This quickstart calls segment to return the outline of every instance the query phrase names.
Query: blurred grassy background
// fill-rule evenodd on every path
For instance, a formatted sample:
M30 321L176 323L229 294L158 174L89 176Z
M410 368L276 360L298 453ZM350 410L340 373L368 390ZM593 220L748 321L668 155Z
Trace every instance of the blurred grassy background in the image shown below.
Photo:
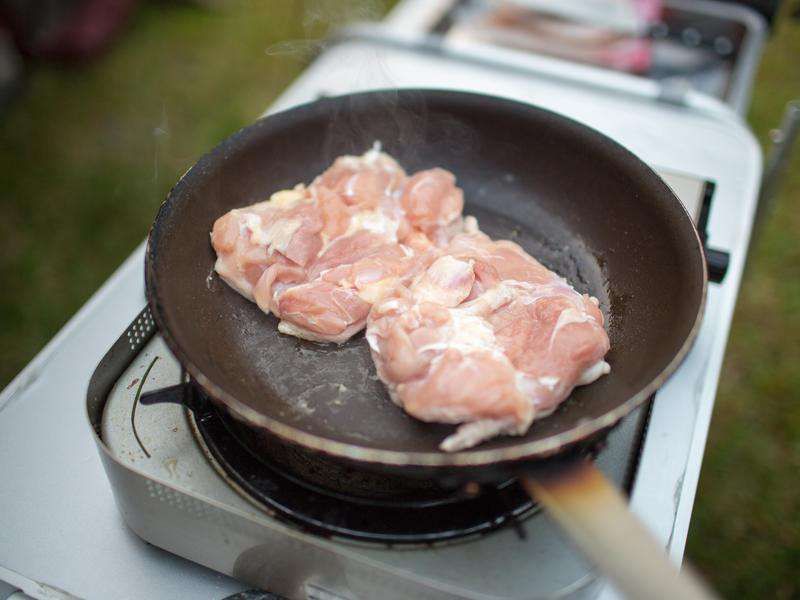
M218 14L187 5L145 4L138 10L129 28L110 52L88 65L73 68L37 64L30 73L22 92L0 116L0 278L7 286L0 298L0 387L5 386L144 237L157 207L175 180L202 153L257 116L304 67L315 44L300 44L295 55L265 50L288 40L323 38L328 28L349 17L379 17L392 0L375 1L364 11L364 3L319 0L304 2L234 2ZM738 306L721 383L687 553L725 597L800 598L800 397L800 390L800 156L797 151L774 213L769 217L752 252ZM762 142L778 120L787 100L800 96L800 26L784 19L768 46L755 89L750 122Z
M714 412L686 554L711 580L729 598L800 598L800 394L800 146L799 142L772 214L768 216L753 242L736 310ZM788 20L786 11L768 45L760 67L748 120L765 149L768 145L768 131L778 123L787 101L800 98L800 22Z

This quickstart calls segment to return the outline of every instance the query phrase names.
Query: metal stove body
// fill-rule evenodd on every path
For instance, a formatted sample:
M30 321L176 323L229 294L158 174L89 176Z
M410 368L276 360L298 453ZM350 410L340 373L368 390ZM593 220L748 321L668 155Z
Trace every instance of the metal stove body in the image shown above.
M146 541L256 587L291 598L507 598L595 597L601 584L590 566L573 550L547 517L526 506L500 511L494 521L464 530L451 540L411 544L388 543L376 537L369 543L352 541L351 534L319 537L320 527L306 518L299 526L248 493L248 477L231 477L210 449L203 420L214 414L173 404L143 405L137 402L142 393L179 384L183 371L156 331L146 308L112 347L94 373L88 392L87 412L119 507L129 527ZM630 416L610 435L597 463L618 486L631 490L651 407L646 405ZM713 199L713 185L695 178L665 172L664 176L704 229ZM422 508L411 508L417 521L432 517ZM384 518L392 518L392 511L377 509ZM324 505L328 513L337 510L330 501ZM331 519L338 524L342 516Z
M132 407L140 392L174 384L180 381L181 369L153 328L148 311L143 312L102 362L90 386L88 412L118 506L130 528L148 542L265 590L291 598L510 598L555 597L572 594L590 598L597 583L590 567L571 549L550 521L537 514L521 520L514 526L438 544L390 545L358 542L340 537L323 538L285 521L256 502L222 470L200 437L195 419L184 407L175 404L139 405L135 415L137 438L132 427ZM628 487L638 455L638 444L647 414L646 408L613 433L606 450L600 454L599 463L618 485Z
M605 585L542 513L523 520L524 540L510 526L482 536L436 546L386 547L312 535L265 512L246 499L215 468L192 430L192 422L182 407L171 405L140 407L136 415L137 430L149 459L133 436L130 408L142 381L142 391L177 382L181 370L140 310L144 303L142 271L144 249L141 245L63 330L0 396L0 445L15 452L0 452L0 469L7 482L0 513L0 579L30 595L43 598L128 596L218 598L252 585L297 598L465 598L614 597L614 591ZM510 97L562 112L611 136L657 168L678 194L701 217L707 182L713 182L713 197L704 214L709 246L729 254L728 272L721 283L711 285L703 324L695 346L681 368L657 395L648 414L632 415L613 435L599 459L602 468L631 494L631 507L678 562L682 557L711 411L755 211L761 171L760 149L734 109L708 96L686 90L677 95L650 81L540 57L521 62L498 50L508 68L485 64L488 53L459 48L456 56L420 43L422 30L444 3L409 0L400 4L379 29L355 29L327 49L270 109L276 111L325 95L381 87L434 87L471 90ZM86 404L86 382L94 375ZM106 474L97 461L96 443ZM142 543L141 538L172 554Z

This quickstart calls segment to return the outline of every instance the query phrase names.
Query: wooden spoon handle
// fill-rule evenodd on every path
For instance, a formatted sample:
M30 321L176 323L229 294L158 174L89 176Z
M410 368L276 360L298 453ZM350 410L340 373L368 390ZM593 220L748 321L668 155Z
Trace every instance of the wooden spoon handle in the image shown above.
M623 496L588 459L575 459L559 464L558 468L537 470L521 480L527 492L545 508L586 555L615 585L626 597L635 599L696 600L715 598L713 593L690 569L684 568L681 573L669 560L664 550L630 511Z

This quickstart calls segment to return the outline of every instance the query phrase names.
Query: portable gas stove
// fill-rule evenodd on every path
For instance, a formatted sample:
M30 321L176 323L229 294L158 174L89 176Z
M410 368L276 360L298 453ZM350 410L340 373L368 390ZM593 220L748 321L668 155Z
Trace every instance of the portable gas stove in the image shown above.
M464 493L403 506L364 502L355 494L336 497L306 484L284 468L269 469L241 449L226 423L199 399L193 413L175 404L133 405L139 394L178 383L182 373L144 311L143 244L0 396L0 471L5 479L0 504L0 599L17 589L39 598L171 597L222 598L252 586L292 598L489 598L616 597L544 514L517 493L514 482L475 497ZM326 95L385 87L437 87L490 93L540 105L583 122L620 142L658 170L693 214L706 238L712 274L702 328L688 358L652 401L615 429L596 460L604 472L630 494L630 506L677 562L682 558L715 393L755 212L761 172L760 149L734 109L708 95L633 76L549 58L433 41L426 33L446 15L453 2L403 1L379 28L353 30L340 36L271 107L272 112Z
M285 467L262 462L239 442L237 428L193 386L174 387L182 381L182 368L156 331L148 309L143 310L98 365L88 391L88 412L118 504L130 528L146 541L253 585L285 597L425 598L558 597L571 594L592 598L598 584L590 566L570 548L515 481L470 496L456 489L452 495L428 498L422 493L409 500L360 498L355 481L350 496L323 489ZM629 490L634 479L650 405L641 408L612 433L596 461L618 486ZM712 205L713 185L684 175L662 174L704 229ZM163 389L158 403L144 405L141 394ZM724 264L718 263L717 280L724 275Z

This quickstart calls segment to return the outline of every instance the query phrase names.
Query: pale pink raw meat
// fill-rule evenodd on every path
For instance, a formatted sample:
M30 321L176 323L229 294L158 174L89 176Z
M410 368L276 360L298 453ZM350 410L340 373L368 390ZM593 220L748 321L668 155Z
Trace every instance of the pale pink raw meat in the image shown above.
M610 370L603 358L610 347L596 299L577 293L566 281L551 272L510 241L494 242L480 232L456 235L439 259L407 289L400 289L375 304L368 319L367 336L380 375L395 402L420 420L460 424L458 431L443 442L442 449L449 451L464 449L502 433L523 434L535 418L549 415L571 392L575 386L589 383Z
M283 332L316 341L343 342L363 328L370 305L393 286L402 282L427 265L423 257L432 245L424 235L415 233L405 216L400 197L407 179L404 170L390 157L374 148L360 156L342 156L307 188L302 186L273 195L272 200L229 212L214 223L211 239L218 256L215 269L228 284L268 313L273 313L282 320L278 328ZM398 244L398 237L407 237L411 245Z
M364 230L349 236L338 238L307 271L308 281L286 289L270 305L270 309L282 320L278 327L281 332L316 341L327 341L342 343L364 328L369 310L373 303L391 291L394 286L407 282L425 263L426 258L396 243L388 243L379 235Z
M404 188L401 199L404 212L411 226L424 234L436 244L445 244L449 237L448 228L455 224L457 227L460 221L464 203L462 190L455 185L455 178L452 173L440 168L436 168L419 172L409 178Z
M217 254L215 269L226 282L248 299L253 300L253 288L268 267L274 264L292 264L304 267L317 253L322 245L319 233L323 224L321 216L307 190L300 187L274 195L273 199L243 208L233 210L219 218L214 224L211 236L211 242Z
M320 280L313 280L290 288L281 295L278 301L278 313L281 319L278 329L283 333L315 341L342 343L364 327L371 304L361 299L356 290Z
M382 197L391 197L403 188L406 178L405 173L395 160L381 151L377 145L360 157L352 156L343 156L337 159L329 169L315 179L311 187L323 187L338 194L348 206L354 205L363 208L377 208Z
M279 331L313 341L342 343L365 327L376 368L394 401L417 419L461 425L441 446L446 452L464 449L500 434L523 434L534 420L550 413L579 385L590 383L610 370L603 358L610 346L596 298L578 294L565 280L543 266L516 244L507 240L494 241L478 230L474 217L462 217L463 195L452 174L442 169L425 170L408 177L395 161L376 147L361 156L343 156L310 184L274 194L270 200L229 212L216 221L210 238L217 255L216 272L237 291L280 319Z

